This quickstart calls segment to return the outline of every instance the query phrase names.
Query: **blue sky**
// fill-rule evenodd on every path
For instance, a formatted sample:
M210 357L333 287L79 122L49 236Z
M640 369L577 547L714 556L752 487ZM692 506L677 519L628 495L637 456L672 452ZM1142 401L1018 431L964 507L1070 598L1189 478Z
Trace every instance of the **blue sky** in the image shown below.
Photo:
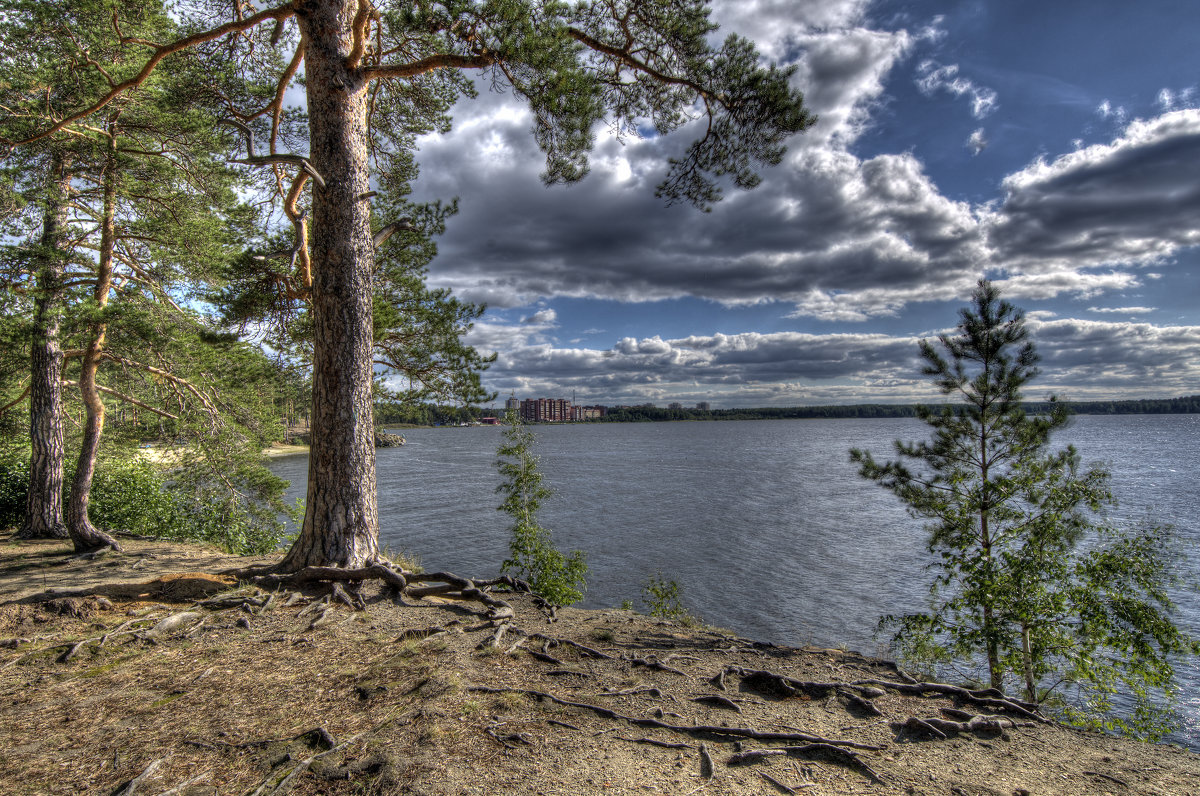
M528 112L511 96L488 91L456 108L454 132L421 140L420 197L459 197L461 204L431 269L431 281L490 308L469 339L500 357L484 380L503 397L577 397L582 403L709 402L718 407L924 400L933 397L916 363L917 340L950 328L978 278L986 275L1028 313L1045 371L1028 393L1080 399L1173 396L1200 392L1200 56L1194 41L1200 6L1183 0L1130 3L987 1L717 0L713 11L722 31L750 36L767 58L799 66L794 80L821 121L792 141L784 161L752 192L729 191L711 214L663 204L652 196L669 156L685 147L695 133L685 128L666 138L617 141L601 129L588 178L575 186L543 188Z

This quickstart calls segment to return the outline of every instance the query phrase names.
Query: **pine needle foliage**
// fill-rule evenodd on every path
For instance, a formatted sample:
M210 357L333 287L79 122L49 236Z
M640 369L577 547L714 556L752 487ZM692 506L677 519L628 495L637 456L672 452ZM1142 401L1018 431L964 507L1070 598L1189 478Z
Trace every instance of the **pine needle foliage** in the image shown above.
M506 417L506 425L496 464L503 480L496 490L505 497L498 508L511 518L510 557L502 563L502 571L528 581L536 593L554 605L565 606L581 601L586 585L587 566L583 551L576 550L567 555L558 550L554 545L551 532L539 523L537 513L543 501L550 497L551 493L538 466L539 460L532 450L536 440L532 431L510 410Z
M935 558L927 612L883 618L880 627L894 630L893 648L901 657L984 677L993 689L1017 685L1029 701L1045 705L1072 723L1151 739L1171 729L1170 703L1174 692L1172 659L1200 651L1200 645L1176 627L1169 591L1173 552L1171 528L1150 525L1130 530L1113 526L1103 512L1114 505L1109 473L1098 465L1084 470L1076 449L1049 450L1050 434L1069 423L1065 406L1052 398L1049 413L1030 417L1021 406L1021 388L1038 375L1038 357L1020 310L1000 298L998 288L983 279L973 294L971 307L961 310L957 333L919 344L924 370L944 395L957 395L962 403L918 412L933 433L929 441L895 443L896 460L880 463L862 449L850 451L862 475L898 495L913 516L927 520L928 550Z

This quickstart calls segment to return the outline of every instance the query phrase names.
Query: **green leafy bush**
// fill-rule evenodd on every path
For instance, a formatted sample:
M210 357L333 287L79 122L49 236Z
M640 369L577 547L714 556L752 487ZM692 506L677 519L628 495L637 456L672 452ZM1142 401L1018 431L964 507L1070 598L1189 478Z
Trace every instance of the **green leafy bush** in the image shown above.
M681 599L683 590L681 585L674 579L666 579L661 571L657 571L642 588L642 599L647 607L650 616L678 620L682 620L689 617L687 610L682 606Z
M239 496L172 480L164 470L146 459L106 459L96 470L89 505L89 517L98 528L164 539L206 542L239 555L264 554L277 548L287 537L273 507ZM24 515L28 485L28 453L16 450L6 453L0 465L0 527L18 527ZM64 477L64 502L72 479L74 463L70 462Z
M0 528L5 529L19 527L24 516L29 477L29 459L27 451L7 449L0 458Z

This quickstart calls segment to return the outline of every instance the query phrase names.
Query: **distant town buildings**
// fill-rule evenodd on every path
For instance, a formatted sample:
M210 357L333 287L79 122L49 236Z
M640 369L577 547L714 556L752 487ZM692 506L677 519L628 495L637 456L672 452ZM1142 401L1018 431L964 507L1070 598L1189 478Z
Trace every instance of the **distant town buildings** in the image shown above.
M654 408L655 404L644 404L640 407L619 406L611 407L600 405L581 405L564 398L552 398L518 399L514 394L505 400L505 412L516 412L522 421L533 423L550 423L577 422L604 418L610 411L634 408ZM696 410L710 411L710 403L706 401L696 403ZM673 402L668 405L668 409L684 409L680 402ZM488 417L485 422L500 422Z
M575 405L567 399L555 398L545 398L518 400L510 397L506 403L507 408L516 409L523 421L548 423L561 422L574 422L602 418L607 410L602 406L591 406Z

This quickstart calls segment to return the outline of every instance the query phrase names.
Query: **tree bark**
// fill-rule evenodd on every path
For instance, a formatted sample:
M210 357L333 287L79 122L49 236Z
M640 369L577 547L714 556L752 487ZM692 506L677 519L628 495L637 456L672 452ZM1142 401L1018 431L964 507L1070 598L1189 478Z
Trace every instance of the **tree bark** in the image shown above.
M1030 628L1028 622L1021 623L1022 654L1027 702L1037 702L1037 690L1033 667L1033 654L1030 636Z
M94 527L90 520L88 509L97 456L105 420L105 408L97 386L97 370L106 339L107 324L101 320L94 325L92 336L82 358L79 386L86 411L83 437L66 511L67 528L76 552L87 552L107 547L120 550L120 546L114 538ZM100 249L97 264L97 274L93 297L99 311L107 305L113 280L113 261L115 237L115 220L116 168L111 150L103 174L103 199Z
M314 327L313 408L306 513L299 537L280 566L290 572L309 566L364 567L378 557L375 458L373 442L372 281L375 254L371 243L367 146L367 82L358 69L347 66L353 39L352 23L359 4L354 0L301 0L295 8L306 46L304 58L310 129L310 162L326 181L323 189L314 184L311 238L313 271L312 310Z
M62 494L64 461L63 415L61 380L64 357L60 341L60 305L63 299L63 278L65 266L63 243L70 189L69 162L57 152L50 157L42 232L37 259L36 296L33 321L33 338L31 346L30 427L31 457L26 513L17 538L67 538L68 532L63 520Z

